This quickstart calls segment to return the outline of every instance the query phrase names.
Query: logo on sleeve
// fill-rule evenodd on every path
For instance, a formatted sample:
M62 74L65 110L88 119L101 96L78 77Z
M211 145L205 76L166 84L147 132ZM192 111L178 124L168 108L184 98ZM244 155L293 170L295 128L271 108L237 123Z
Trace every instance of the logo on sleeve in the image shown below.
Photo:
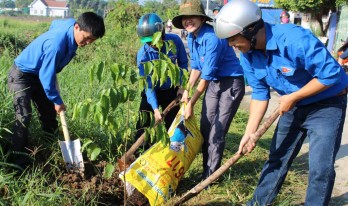
M281 72L285 74L290 73L293 69L292 68L282 67L281 68Z
M201 62L204 62L204 56L201 56L200 59Z

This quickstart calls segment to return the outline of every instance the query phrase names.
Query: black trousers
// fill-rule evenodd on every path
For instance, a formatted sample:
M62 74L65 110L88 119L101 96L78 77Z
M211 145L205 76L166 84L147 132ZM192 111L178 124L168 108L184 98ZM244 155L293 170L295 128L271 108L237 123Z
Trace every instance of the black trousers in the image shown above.
M38 76L28 73L24 73L19 70L16 65L13 65L10 70L8 77L8 85L9 89L13 94L14 105L15 113L15 120L12 132L13 132L12 141L12 149L15 151L24 152L28 151L24 148L28 146L28 134L29 136L28 127L29 127L32 115L32 101L34 106L38 112L39 119L41 123L42 127L45 132L53 134L57 130L58 126L58 122L56 119L57 114L54 108L54 103L49 100L46 95L44 91L41 83Z
M150 112L153 113L153 110L151 106L147 101L147 98L145 92L142 92L141 97L141 101L139 109L139 112L142 112L147 115L147 121L142 122L139 117L136 127L137 131L137 132L135 136L135 140L139 138L144 132L144 128L150 126ZM178 88L171 88L167 90L156 90L156 94L158 103L162 108L164 110L176 97ZM169 129L179 110L179 106L173 108L166 116L164 120L167 130ZM149 146L148 144L147 147Z

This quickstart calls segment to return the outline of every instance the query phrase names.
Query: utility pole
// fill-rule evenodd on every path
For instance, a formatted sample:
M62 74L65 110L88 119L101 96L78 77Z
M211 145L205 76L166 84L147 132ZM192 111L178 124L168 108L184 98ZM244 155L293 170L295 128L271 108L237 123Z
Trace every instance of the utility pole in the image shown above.
M209 15L209 0L207 0L206 9L206 15L210 16Z

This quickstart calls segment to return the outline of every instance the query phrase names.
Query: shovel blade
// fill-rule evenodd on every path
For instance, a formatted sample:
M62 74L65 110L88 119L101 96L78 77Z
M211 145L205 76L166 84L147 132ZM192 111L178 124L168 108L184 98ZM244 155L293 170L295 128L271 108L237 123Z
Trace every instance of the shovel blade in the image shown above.
M73 141L59 141L59 142L63 156L64 161L66 165L66 167L68 171L75 171L77 170L81 172L82 171L84 171L84 164L82 155L81 150L81 144L79 139L77 139Z

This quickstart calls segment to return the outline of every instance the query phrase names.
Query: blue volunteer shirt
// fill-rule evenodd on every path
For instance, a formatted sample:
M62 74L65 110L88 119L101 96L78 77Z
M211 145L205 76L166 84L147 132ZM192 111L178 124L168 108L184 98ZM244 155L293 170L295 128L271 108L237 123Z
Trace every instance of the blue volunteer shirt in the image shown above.
M56 87L56 73L59 73L71 60L76 55L77 45L74 39L74 30L75 19L68 19L66 20L54 20L51 25L48 31L44 33L31 42L14 61L16 65L22 72L34 74L38 76L48 99L58 105L64 104Z
M197 37L196 37L191 33L189 34L187 39L190 52L191 59L190 64L192 69L200 70L201 74L201 78L209 81L214 80L218 80L223 77L232 76L234 77L243 76L243 70L237 57L232 47L229 47L227 39L220 39L215 35L213 27L207 24L203 24L201 28Z
M188 64L188 60L185 48L183 43L179 36L172 34L165 34L164 41L172 40L176 47L176 54L173 54L170 50L167 55L172 61L173 63L178 65L181 68L187 70ZM137 65L139 69L139 74L144 77L144 68L143 63L154 60L159 59L159 55L158 51L154 49L150 46L148 44L144 44L138 51L137 56ZM159 82L154 86L152 85L151 80L150 74L147 78L148 87L146 90L147 102L151 105L153 109L158 109L158 103L155 90L165 90L171 88L171 82L169 76L165 83L161 87ZM163 45L161 52L166 54L166 49Z
M335 95L339 93L348 86L348 77L344 71L326 48L310 31L298 26L291 24L278 24L274 25L265 23L266 37L266 48L265 53L259 50L254 50L247 53L241 54L240 60L244 70L248 83L252 88L252 99L261 100L266 100L270 99L270 86L281 95L290 94L300 89L315 77L319 82L325 85L332 85L331 87L313 96L304 99L298 102L297 105L305 105L316 102Z

